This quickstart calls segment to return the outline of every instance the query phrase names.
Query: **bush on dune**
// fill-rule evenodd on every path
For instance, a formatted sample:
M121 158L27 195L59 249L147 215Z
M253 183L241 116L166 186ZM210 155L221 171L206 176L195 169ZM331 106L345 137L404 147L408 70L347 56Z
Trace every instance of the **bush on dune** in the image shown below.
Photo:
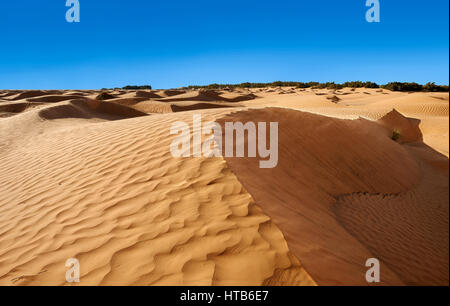
M393 132L392 136L392 140L397 141L400 139L400 135L401 135L399 130L395 129Z

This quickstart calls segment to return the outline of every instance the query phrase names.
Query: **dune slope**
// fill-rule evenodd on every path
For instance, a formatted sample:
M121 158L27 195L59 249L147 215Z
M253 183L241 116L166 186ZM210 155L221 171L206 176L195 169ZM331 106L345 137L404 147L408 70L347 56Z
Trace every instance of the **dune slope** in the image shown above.
M259 169L259 158L226 158L228 165L256 201L280 228L285 236L290 248L313 278L320 285L365 285L366 260L373 257L378 258L382 263L382 282L389 285L416 284L448 284L448 199L448 174L439 169L448 167L448 159L420 143L401 145L391 139L392 126L399 124L408 138L417 138L415 125L404 125L408 120L396 112L386 116L381 124L363 119L355 120L343 120L280 108L270 108L235 113L220 119L220 123L231 121L279 122L279 163L275 169ZM415 152L420 150L428 161Z
M281 232L262 211L228 168L223 159L190 158L176 159L171 156L169 146L172 138L169 134L170 123L180 120L190 122L193 116L188 113L161 115L111 121L94 113L86 115L89 108L83 108L83 116L73 116L74 108L69 106L52 106L48 109L31 111L0 120L0 128L3 144L0 148L0 285L65 285L65 263L68 258L78 258L81 266L81 285L256 285L269 284L314 285L313 281L289 250ZM18 138L12 131L27 124L28 129L21 129ZM72 118L61 118L64 113ZM221 112L217 110L211 120Z

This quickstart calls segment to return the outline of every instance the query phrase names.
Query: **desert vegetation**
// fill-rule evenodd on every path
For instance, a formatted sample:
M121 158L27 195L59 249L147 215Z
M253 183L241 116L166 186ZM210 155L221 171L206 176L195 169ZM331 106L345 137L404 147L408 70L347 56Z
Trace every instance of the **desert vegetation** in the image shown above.
M447 85L437 85L433 82L434 83L428 83L424 85L412 82L411 83L405 82L407 83L397 82L391 82L389 83L381 86L382 88L387 89L393 91L406 91L415 92L419 91L434 92L448 92L449 90L449 86Z
M222 89L245 88L255 88L278 87L292 87L301 88L324 89L340 89L348 87L349 88L381 88L393 91L405 91L418 92L422 91L427 92L449 92L449 85L437 85L434 83L428 83L424 85L412 82L390 82L384 85L380 85L374 82L366 81L367 82L357 81L345 82L341 84L333 82L327 82L323 83L317 82L303 82L281 81L275 81L277 82L265 83L252 83L248 82L237 84L219 84L215 83L207 85L191 85L186 88L191 89Z
M392 134L392 140L397 141L400 139L400 131L397 129L395 129Z

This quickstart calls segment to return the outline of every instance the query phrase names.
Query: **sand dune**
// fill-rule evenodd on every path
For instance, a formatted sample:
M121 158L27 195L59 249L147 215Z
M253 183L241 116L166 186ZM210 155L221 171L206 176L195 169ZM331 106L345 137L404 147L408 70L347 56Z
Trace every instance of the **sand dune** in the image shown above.
M152 91L137 91L135 95L137 96L135 97L146 98L148 99L153 98L161 98L163 97L159 95Z
M30 102L46 102L44 103L60 102L80 98L80 96L76 95L44 95L46 96L42 96L33 98L28 98L27 101Z
M231 93L215 91L194 91L172 90L150 91L125 91L120 90L116 91L42 91L6 92L1 94L5 101L0 101L0 114L4 117L8 117L35 107L48 104L56 105L55 103L67 101L71 103L74 101L83 100L88 101L88 104L93 105L94 101L101 101L111 103L115 103L108 108L112 108L116 104L122 105L140 112L149 114L158 113L167 113L194 110L217 108L226 108L240 106L239 102L257 98L253 94L243 93ZM102 107L108 107L109 104L102 104Z
M257 159L226 158L228 165L256 201L280 228L284 234L292 251L319 285L365 284L365 260L374 257L385 261L383 283L391 285L412 284L447 284L448 254L448 176L432 174L422 177L429 170L419 162L409 147L404 147L390 139L390 128L385 128L388 117L394 125L407 119L394 112L384 119L382 125L362 119L356 120L340 120L291 110L270 109L240 112L220 119L227 122L234 121L280 122L279 138L280 148L278 166L272 170L259 169ZM434 159L447 164L448 159L431 150ZM440 183L432 191L422 186L430 184L429 180ZM381 200L366 210L365 201ZM344 206L340 204L341 198L354 201ZM382 205L387 196L393 205ZM360 238L362 227L369 237ZM411 136L415 130L412 126L411 131L401 130ZM396 248L386 248L396 243L400 243ZM373 221L373 229L369 226L368 221ZM377 223L383 218L383 226ZM428 209L427 215L421 214Z
M362 117L373 120L378 120L386 114L395 109L407 117L417 119L421 121L420 128L423 134L424 142L429 145L442 154L449 156L449 141L448 126L449 110L448 93L411 93L393 92L386 90L381 91L374 89L358 89L352 90L346 88L340 92L346 94L337 96L341 99L338 103L331 103L326 97L333 92L329 90L313 90L309 89L302 91L297 89L296 94L284 95L281 97L274 92L265 93L263 98L252 101L241 102L244 106L253 107L262 107L271 106L284 107L306 111L329 116L347 119L355 119ZM364 94L369 91L370 95ZM322 95L315 95L318 93Z
M54 94L62 94L62 92L60 91L46 91L36 90L33 90L29 91L25 91L18 94L14 97L13 96L12 100L18 100L32 98L36 97L49 95Z
M79 100L73 100L67 104L61 104L41 109L39 112L40 117L47 120L56 119L79 118L83 118L87 119L95 117L103 117L106 119L112 120L113 118L118 119L132 118L142 116L147 116L147 114L119 104L111 103L95 100L77 99Z
M209 91L202 90L107 91L111 97L103 101L95 100L102 91L0 91L0 285L65 285L65 261L69 258L79 258L81 266L81 285L365 285L366 259L374 257L381 260L383 285L448 285L448 93L404 93L366 89L321 90L286 88ZM279 122L279 165L273 169L260 169L256 158L174 158L170 153L170 144L176 135L169 135L170 123L181 121L192 124L192 114L201 114L205 121ZM396 142L392 139L394 131L400 135Z
M239 102L252 100L258 97L252 93L247 94L237 93L226 93L214 90L200 90L198 91L190 91L185 93L179 94L174 97L170 96L166 98L159 99L158 101L170 102L187 101L213 101L218 102L216 101L227 102Z
M20 102L10 102L6 103L1 103L0 106L0 112L10 113L14 113L14 114L23 112L29 109L37 106L42 105L42 103L38 103Z
M83 285L158 285L167 284L212 285L235 284L247 285L276 284L314 284L297 260L291 255L280 231L260 209L231 172L223 159L173 159L169 150L168 123L179 120L191 121L191 114L185 113L152 116L126 120L89 123L86 119L83 125L54 130L52 121L44 123L31 118L38 113L31 111L17 117L4 119L0 124L2 128L18 120L34 123L35 127L21 133L21 138L12 137L9 133L1 134L2 139L10 141L9 146L0 148L2 159L0 179L1 201L0 212L0 283L8 285L61 285L65 283L65 260L70 257L78 258L82 266Z
M179 95L184 94L188 91L182 90L159 90L161 91L157 91L157 95L158 94L162 97L170 97Z

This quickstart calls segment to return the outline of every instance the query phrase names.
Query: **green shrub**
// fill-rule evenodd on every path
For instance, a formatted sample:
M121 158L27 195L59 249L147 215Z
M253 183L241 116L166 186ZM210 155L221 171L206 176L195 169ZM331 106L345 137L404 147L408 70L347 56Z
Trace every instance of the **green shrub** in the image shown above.
M398 141L401 135L399 130L397 129L395 129L392 134L392 140L397 141Z

